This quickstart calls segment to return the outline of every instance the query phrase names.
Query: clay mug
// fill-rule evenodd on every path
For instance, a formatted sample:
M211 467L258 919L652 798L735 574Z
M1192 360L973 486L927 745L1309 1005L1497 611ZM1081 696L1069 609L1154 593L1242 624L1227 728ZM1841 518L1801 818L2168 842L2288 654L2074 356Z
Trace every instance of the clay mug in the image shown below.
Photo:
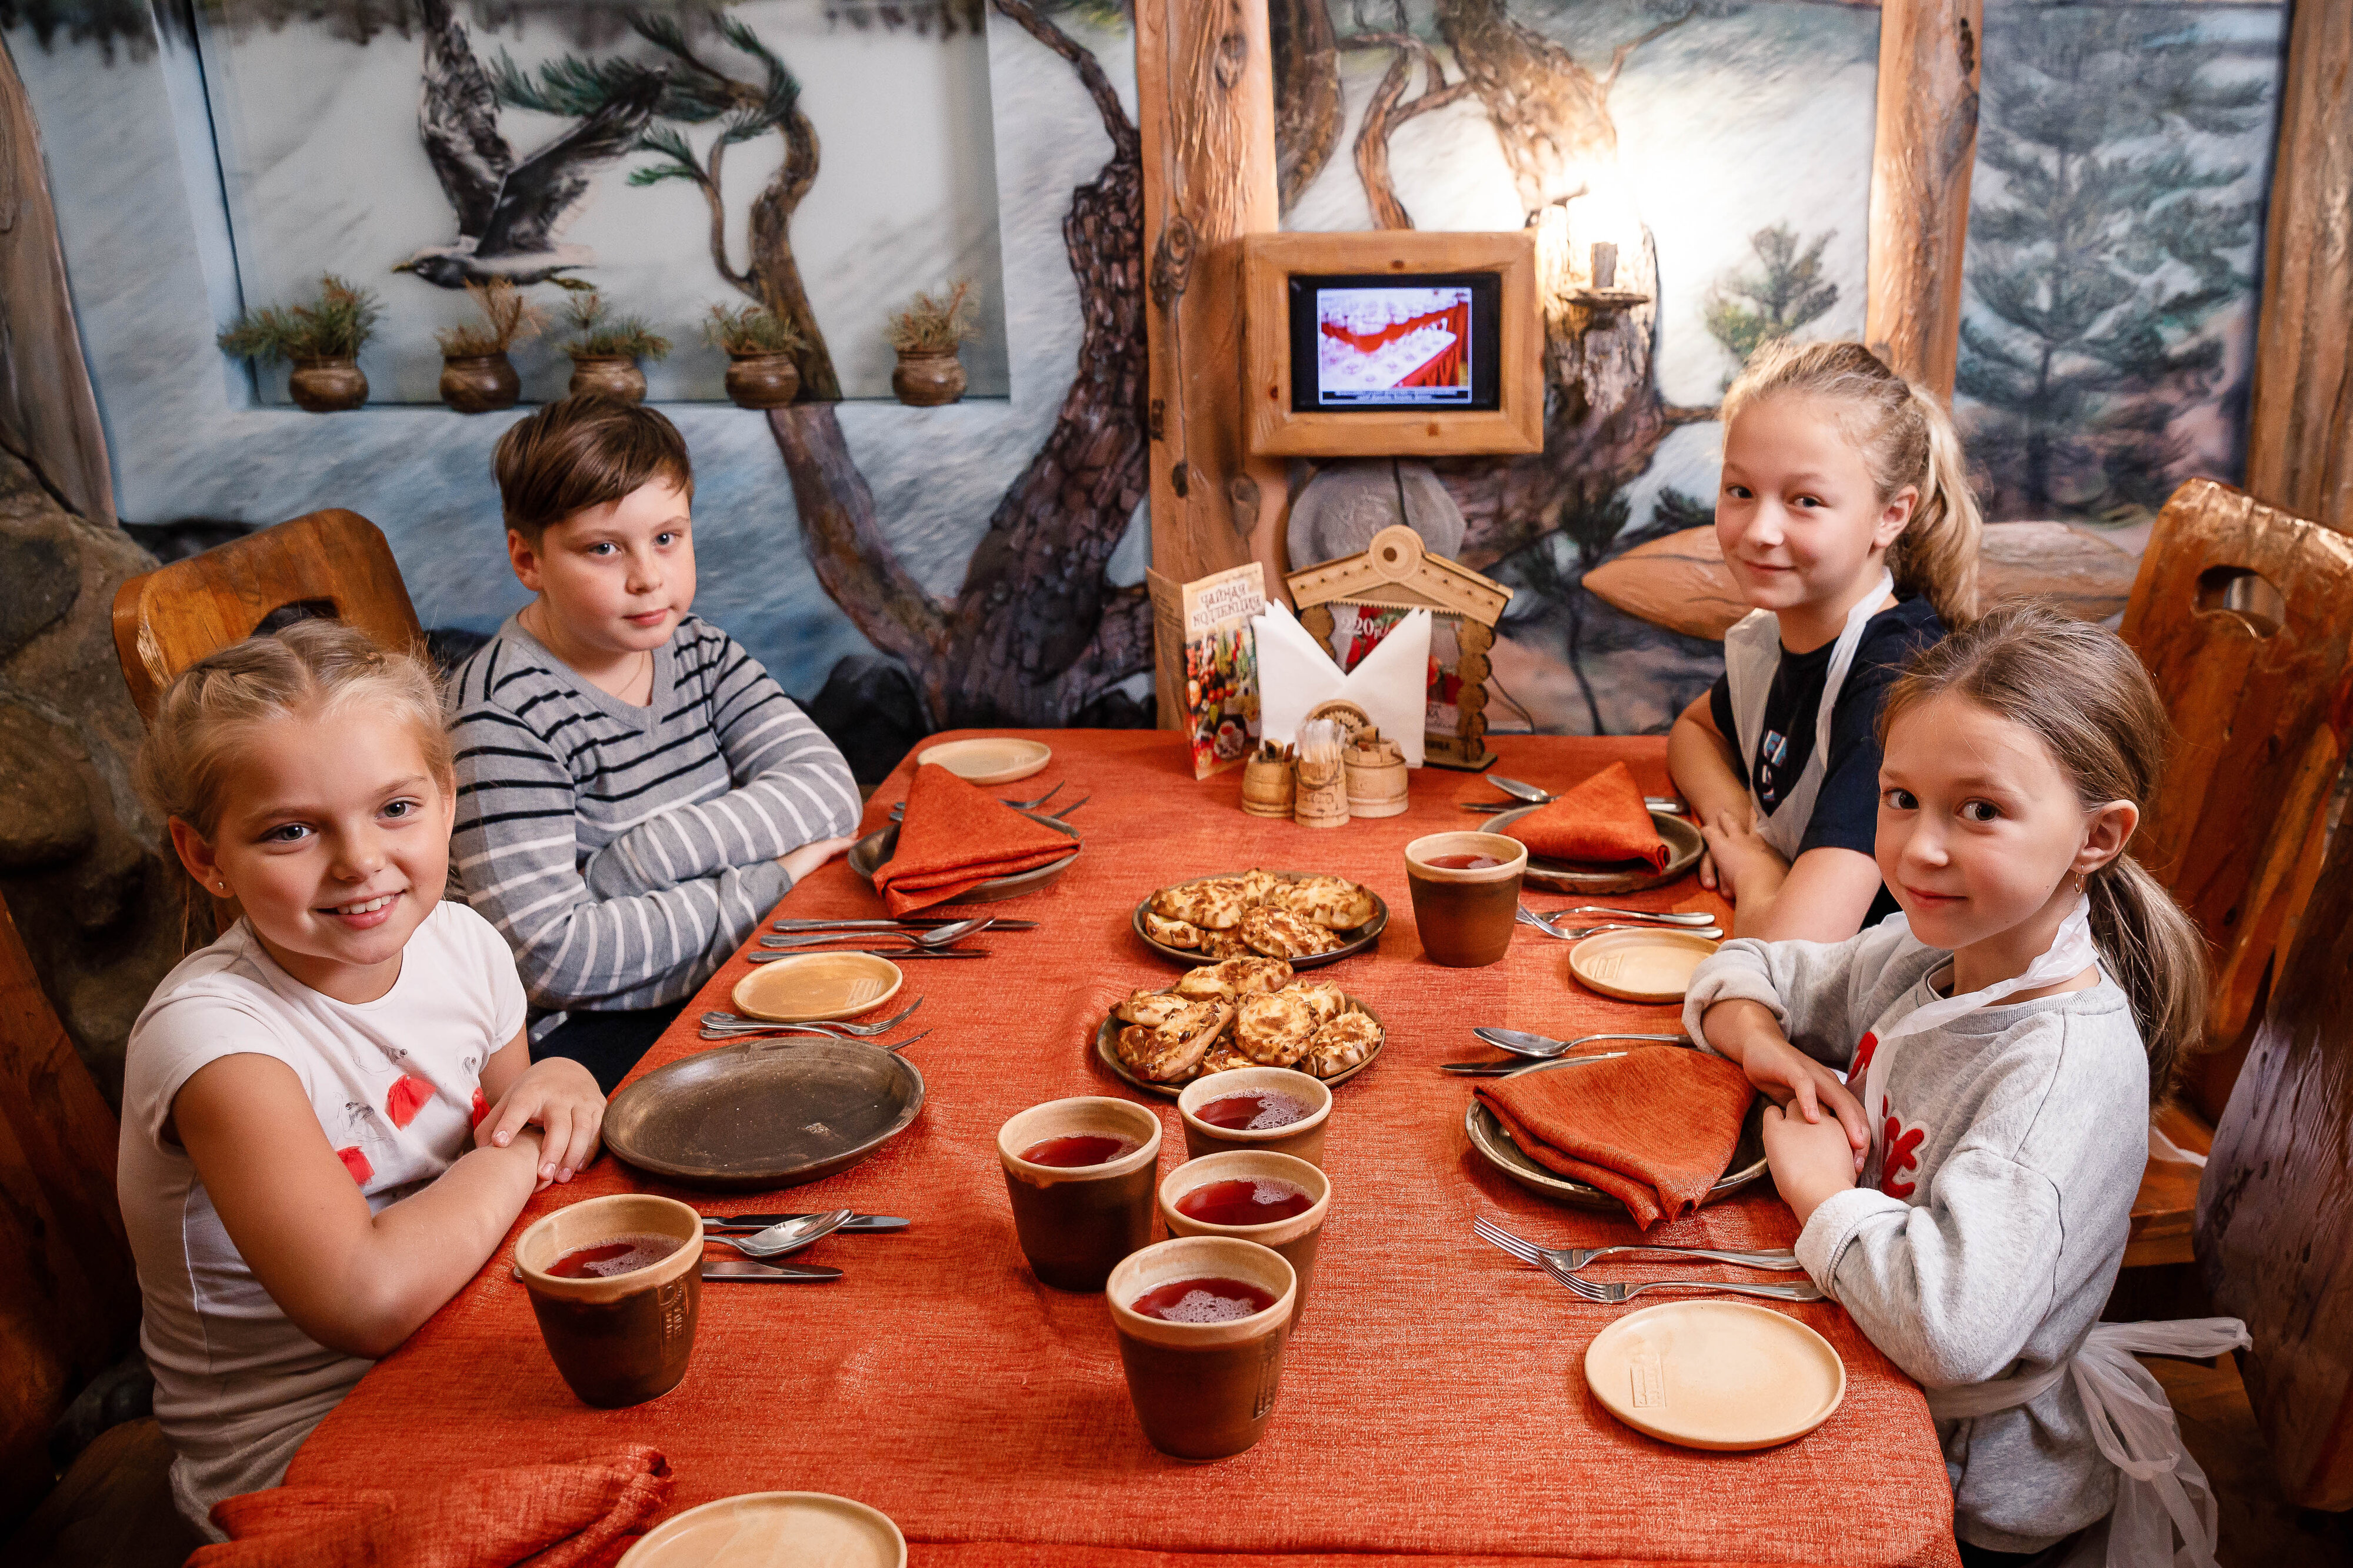
M1147 1438L1156 1449L1179 1458L1204 1461L1243 1452L1262 1436L1276 1399L1296 1294L1295 1272L1280 1254L1255 1243L1220 1236L1174 1238L1129 1256L1113 1270L1105 1289L1133 1404ZM1247 1317L1214 1321L1179 1321L1146 1316L1134 1309L1139 1299L1164 1285L1194 1279L1240 1280L1274 1297L1270 1306Z
M617 1409L653 1399L677 1385L687 1371L699 1315L702 1226L698 1211L675 1200L639 1193L592 1198L549 1214L522 1233L514 1258L551 1356L566 1383L586 1405ZM544 1271L565 1254L617 1238L647 1235L673 1237L678 1249L650 1267L607 1277L562 1278Z
M1281 1068L1232 1068L1196 1079L1180 1092L1177 1104L1189 1160L1234 1150L1281 1152L1319 1165L1334 1102L1329 1086L1307 1074ZM1309 1107L1306 1114L1283 1125L1261 1130L1217 1125L1202 1120L1198 1112L1210 1102L1254 1091L1282 1095Z
M1332 1192L1328 1178L1319 1167L1291 1155L1269 1152L1236 1152L1212 1154L1181 1164L1159 1184L1157 1207L1171 1237L1202 1236L1229 1237L1258 1243L1277 1252L1291 1264L1298 1279L1293 1329L1307 1304L1322 1232L1331 1206ZM1240 1225L1210 1222L1184 1213L1186 1196L1211 1184L1229 1183L1284 1184L1305 1194L1311 1205L1297 1215L1264 1222Z
M1429 959L1450 967L1478 967L1498 962L1509 948L1527 858L1526 846L1504 835L1458 830L1426 836L1408 844L1405 853L1409 890L1419 934ZM1477 869L1433 865L1440 860L1483 857L1498 862Z
M1116 1263L1150 1242L1153 1191L1162 1129L1156 1113L1132 1101L1108 1097L1081 1097L1048 1102L1014 1115L1000 1129L997 1143L1020 1247L1041 1283L1076 1292L1101 1290ZM1045 1165L1024 1158L1024 1152L1051 1140L1074 1137L1117 1138L1133 1146L1102 1163L1079 1166Z

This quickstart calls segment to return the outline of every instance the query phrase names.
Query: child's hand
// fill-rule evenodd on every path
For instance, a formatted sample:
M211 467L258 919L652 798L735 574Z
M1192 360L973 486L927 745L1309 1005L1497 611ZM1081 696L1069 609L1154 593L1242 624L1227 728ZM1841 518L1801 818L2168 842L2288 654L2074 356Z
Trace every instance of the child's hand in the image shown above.
M1744 813L1720 809L1711 821L1702 824L1702 831L1713 866L1715 885L1733 902L1769 900L1788 874L1788 863L1756 830Z
M553 1058L531 1065L476 1129L477 1146L506 1148L528 1124L543 1128L539 1186L569 1180L596 1158L606 1101L588 1069L569 1058Z
M837 857L846 853L858 840L853 837L841 837L809 842L779 858L778 862L797 885L810 873Z
M1835 1122L1809 1121L1791 1110L1768 1105L1762 1113L1762 1139L1777 1187L1802 1226L1823 1200L1855 1184L1856 1166L1847 1142Z
M1745 1046L1740 1062L1751 1083L1790 1117L1810 1125L1822 1124L1822 1111L1827 1110L1850 1146L1852 1169L1859 1173L1870 1146L1869 1117L1852 1092L1828 1068L1782 1039L1750 1039Z

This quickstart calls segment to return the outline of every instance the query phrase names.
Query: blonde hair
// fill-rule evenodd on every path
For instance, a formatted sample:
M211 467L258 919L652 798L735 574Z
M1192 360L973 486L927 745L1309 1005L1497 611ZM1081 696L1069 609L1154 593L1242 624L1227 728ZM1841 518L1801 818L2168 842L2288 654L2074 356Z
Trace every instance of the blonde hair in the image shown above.
M2042 605L2028 603L2000 608L1915 656L1886 696L1879 725L1882 745L1899 714L1935 697L1951 692L2034 732L2065 773L2086 808L2128 800L2146 812L2162 776L2172 729L2153 682L2132 650L2114 633ZM2106 968L2127 995L2147 1054L2152 1104L2168 1089L2179 1057L2201 1046L2207 1001L2207 948L2198 930L2161 884L2127 852L2091 872L2086 879L2094 936Z
M278 719L323 717L360 705L408 722L431 774L446 791L454 784L452 753L435 678L415 652L384 649L363 633L332 620L307 619L217 651L185 669L164 693L137 761L134 778L141 795L159 816L182 820L210 843L223 814L223 790L242 743L257 727Z
M1798 342L1784 338L1760 347L1725 394L1720 416L1727 427L1746 406L1773 395L1788 394L1818 397L1853 410L1854 417L1841 421L1841 428L1862 455L1883 506L1907 485L1918 494L1906 527L1887 550L1886 563L1900 595L1926 597L1948 629L1965 627L1978 614L1977 576L1982 524L1958 437L1946 410L1931 395L1906 381L1860 342Z

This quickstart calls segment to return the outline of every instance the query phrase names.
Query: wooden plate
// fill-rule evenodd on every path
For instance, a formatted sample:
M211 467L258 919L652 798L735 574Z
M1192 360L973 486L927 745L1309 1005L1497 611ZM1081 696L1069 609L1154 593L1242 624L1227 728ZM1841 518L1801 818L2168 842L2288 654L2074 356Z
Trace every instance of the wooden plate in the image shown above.
M644 1536L621 1559L621 1568L903 1568L908 1559L903 1536L889 1517L866 1505L828 1494L803 1492L765 1492L723 1498L672 1516Z
M1031 892L1049 885L1065 872L1080 852L1077 831L1065 823L1025 810L1022 815L1074 839L1071 855L1049 865L986 880L947 901L955 904L996 901ZM892 823L857 841L847 856L848 866L855 874L871 882L876 873L894 855L901 824Z
M809 952L778 958L756 967L737 984L731 996L735 1009L749 1016L774 1022L800 1023L849 1017L871 1010L894 995L903 984L903 973L887 959L859 952Z
M1655 870L1646 862L1588 863L1563 861L1530 855L1525 877L1525 883L1549 890L1590 895L1609 895L1649 889L1672 882L1693 869L1704 851L1705 844L1698 826L1682 817L1653 810L1651 814L1655 828L1670 848L1670 859L1664 870ZM1492 816L1486 830L1498 833L1541 807L1532 805Z
M1599 1400L1624 1423L1651 1436L1688 1447L1718 1451L1757 1449L1786 1443L1818 1427L1840 1406L1845 1392L1845 1367L1833 1347L1815 1331L1794 1318L1751 1302L1699 1299L1669 1302L1629 1313L1609 1324L1588 1345L1584 1363L1586 1381Z
M1353 929L1354 934L1342 946L1325 953L1288 960L1295 971L1325 965L1375 946L1388 921L1388 907L1377 893L1367 887L1364 889L1372 897L1376 911L1365 925ZM1130 923L1140 940L1157 955L1190 968L1216 962L1198 951L1174 947L1158 942L1148 935L1144 918L1159 889L1135 905ZM1165 886L1180 887L1221 877L1237 879L1244 873L1229 871ZM1293 882L1314 873L1277 871L1269 874Z
M1576 978L1602 995L1641 1003L1662 1004L1683 1001L1695 966L1721 945L1719 941L1672 929L1656 928L1607 932L1580 941L1570 949L1569 968Z
M860 1040L796 1039L739 1042L673 1061L617 1091L607 1104L603 1127L604 1142L616 1156L643 1172L686 1185L721 1191L763 1191L814 1181L853 1165L911 1124L922 1107L925 1089L919 1071L901 1056Z
M917 753L917 763L941 766L975 785L993 785L1029 777L1045 769L1051 757L1050 747L1038 741L1006 737L981 737L932 746Z
M1466 1112L1465 1130L1473 1149L1505 1176L1541 1194L1575 1206L1623 1215L1627 1210L1617 1197L1555 1173L1520 1151L1495 1116L1474 1095ZM1726 1169L1703 1200L1703 1205L1721 1200L1764 1179L1769 1171L1760 1134L1765 1100L1761 1096L1752 1103ZM1598 1058L1586 1055L1531 1065L1527 1071L1564 1069ZM1668 1047L1630 1048L1690 1048Z
M1199 1076L1166 1084L1136 1077L1119 1058L1113 1045L1119 1028L1125 1026L1115 1014L1108 1015L1095 1036L1095 1053L1099 1060L1124 1081L1139 1089L1175 1100L1187 1085L1198 1079ZM1358 997L1344 993L1348 1011L1363 1012L1383 1026L1383 1038L1361 1063L1331 1078L1317 1080L1333 1089L1363 1072L1377 1059L1388 1044L1388 1029L1377 1014Z

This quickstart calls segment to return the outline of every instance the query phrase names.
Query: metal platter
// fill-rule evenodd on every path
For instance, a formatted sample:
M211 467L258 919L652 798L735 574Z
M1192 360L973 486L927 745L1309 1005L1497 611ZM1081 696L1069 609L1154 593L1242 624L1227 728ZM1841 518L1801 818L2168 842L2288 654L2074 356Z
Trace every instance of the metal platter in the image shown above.
M1613 1195L1556 1173L1522 1152L1493 1113L1474 1095L1465 1114L1465 1130L1473 1149L1504 1175L1542 1194L1578 1207L1624 1215L1626 1206ZM1752 1102L1726 1170L1711 1189L1702 1204L1717 1202L1765 1178L1769 1172L1760 1133L1765 1099L1761 1094ZM1574 1067L1595 1057L1571 1057L1533 1063L1525 1071L1542 1071Z
M1374 901L1374 915L1366 924L1353 929L1348 941L1337 949L1321 954L1287 960L1295 971L1323 966L1372 948L1385 930L1390 915L1385 900L1368 886L1359 883ZM1190 968L1218 962L1198 951L1176 948L1159 942L1147 934L1144 918L1160 889L1156 888L1134 907L1130 921L1136 935L1155 955ZM1191 879L1164 887L1183 887L1222 878L1240 879L1243 872L1228 872ZM1293 882L1317 873L1293 871L1273 871L1267 874Z
M1611 864L1567 862L1530 855L1524 878L1526 884L1548 890L1586 895L1612 895L1657 888L1677 879L1695 867L1706 845L1698 826L1683 818L1654 810L1650 815L1658 832L1670 849L1670 859L1664 870L1653 870L1647 863L1632 861ZM1508 826L1542 808L1533 805L1493 815L1485 831L1504 833Z
M815 1181L855 1164L913 1121L925 1097L919 1070L902 1056L860 1040L792 1039L749 1041L711 1049L666 1065L620 1089L607 1104L601 1136L615 1156L643 1172L685 1185L718 1191L765 1191Z
M1095 1055L1102 1063L1124 1082L1139 1089L1174 1100L1200 1076L1170 1084L1138 1078L1119 1059L1113 1044L1123 1022L1113 1013L1100 1025L1095 1037ZM1334 1089L1366 1070L1377 1061L1388 1045L1388 1028L1377 1013L1357 997L1343 992L1349 1011L1365 1013L1383 1027L1383 1038L1362 1062L1329 1079L1318 1080Z
M1076 830L1062 821L1025 810L1019 815L1069 837L1075 842L1071 855L1049 865L986 880L942 903L962 904L1002 900L1034 891L1051 883L1069 868L1081 851ZM860 839L850 849L846 860L852 872L871 883L876 872L893 857L901 825L892 823Z

